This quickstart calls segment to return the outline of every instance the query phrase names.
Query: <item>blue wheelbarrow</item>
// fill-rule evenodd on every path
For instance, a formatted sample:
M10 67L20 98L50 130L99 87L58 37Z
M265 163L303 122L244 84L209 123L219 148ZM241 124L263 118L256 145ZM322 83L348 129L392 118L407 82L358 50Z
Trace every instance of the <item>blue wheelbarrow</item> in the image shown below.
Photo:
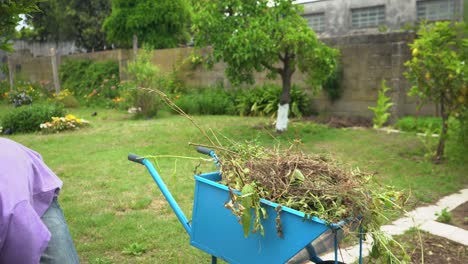
M189 236L191 245L206 252L212 256L212 263L217 263L217 257L231 263L246 264L250 263L254 264L291 263L291 259L302 250L307 250L309 260L315 263L339 263L338 258L338 241L341 228L345 221L335 224L328 224L324 221L316 217L306 218L305 213L281 205L281 220L283 237L278 237L275 219L276 209L279 205L263 198L261 202L270 217L261 221L265 231L263 236L257 233L251 234L246 238L242 227L239 223L237 217L223 205L230 200L229 190L227 186L219 183L222 177L219 172L214 172L195 175L195 182L194 199L192 215L192 221L188 220L152 164L149 160L134 154L128 154L128 160L142 164L146 167ZM323 261L319 256L313 245L318 240L323 240L325 236L325 242L335 249L335 260ZM214 151L203 147L197 147L197 151L210 156L214 161L217 167L219 167L218 159ZM359 239L362 251L362 234ZM358 263L362 263L361 256Z

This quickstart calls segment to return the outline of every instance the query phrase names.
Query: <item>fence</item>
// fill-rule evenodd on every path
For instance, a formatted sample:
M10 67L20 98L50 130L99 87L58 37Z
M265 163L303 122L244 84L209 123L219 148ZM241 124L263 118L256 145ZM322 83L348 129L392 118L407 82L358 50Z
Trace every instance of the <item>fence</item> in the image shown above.
M390 95L394 104L391 110L394 118L409 115L436 115L435 105L428 105L417 111L415 99L407 96L410 85L402 74L405 70L404 63L412 57L408 46L415 38L415 33L393 33L386 34L352 36L322 39L326 44L341 49L341 63L343 67L343 74L341 82L343 93L339 100L331 102L323 92L313 99L315 108L320 112L326 112L334 114L371 117L372 113L367 107L375 105L379 88L384 78L391 89ZM166 73L176 71L187 86L209 86L221 83L226 87L232 86L224 75L225 64L217 63L211 71L200 67L192 67L187 61L192 53L192 48L177 48L173 49L155 50L153 54L152 62L160 68L161 72ZM15 76L32 81L52 80L52 67L50 57L28 57L23 54L11 55L8 60L13 67ZM74 54L59 56L58 65L64 61L77 59L106 60L112 60L119 62L121 79L126 80L125 73L128 61L132 59L132 52L128 50L110 50L99 52ZM293 82L304 85L304 76L296 72L293 77ZM266 79L265 74L255 74L256 80L259 84L272 81Z

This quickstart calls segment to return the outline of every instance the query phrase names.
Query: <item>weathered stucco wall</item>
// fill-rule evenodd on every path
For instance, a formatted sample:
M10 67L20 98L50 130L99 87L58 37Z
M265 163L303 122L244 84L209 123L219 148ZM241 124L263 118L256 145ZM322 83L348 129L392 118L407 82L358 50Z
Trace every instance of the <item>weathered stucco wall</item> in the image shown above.
M372 113L367 107L374 106L377 99L378 90L381 86L381 81L386 80L387 85L392 88L390 95L395 105L391 109L394 118L409 115L435 115L435 107L431 104L417 111L415 99L407 96L410 85L402 75L405 70L404 62L410 59L411 55L408 44L414 40L414 33L393 33L385 34L364 35L321 39L329 45L339 48L341 52L341 61L343 68L342 91L342 98L332 103L325 95L320 94L313 100L315 109L321 112L327 112L336 114L372 117ZM152 62L160 68L161 72L168 73L175 70L188 86L210 86L221 83L228 88L232 86L224 75L225 64L220 63L215 65L211 71L201 67L195 67L189 62L192 48L178 48L174 49L157 50L153 52ZM15 74L32 81L52 80L51 62L50 57L39 57L35 58L16 54L10 57L16 71ZM133 58L131 50L113 50L101 52L76 54L59 57L59 63L71 59L113 60L119 62L122 79L126 79L126 66ZM293 77L293 81L307 89L302 75L296 72ZM273 81L266 79L265 74L256 74L257 83L272 82L280 83L279 80Z
M385 5L385 23L389 29L398 29L406 23L416 21L416 0L373 0L370 4L370 0L323 0L321 1L304 1L304 14L325 13L325 31L320 35L327 36L335 36L350 35L358 33L378 33L378 28L353 29L351 26L351 14L350 9Z
M386 80L386 85L390 87L392 91L388 94L392 99L394 105L391 109L394 117L417 114L424 115L435 115L435 110L433 105L428 105L416 112L416 99L406 96L411 86L403 75L405 68L404 63L411 58L411 53L408 44L414 41L415 35L410 33L393 33L391 34L385 34L365 35L323 39L328 45L339 48L341 52L341 60L343 68L343 74L342 87L343 93L341 99L331 103L324 94L320 96L315 100L318 110L347 115L358 115L370 117L374 114L367 107L375 105L382 80Z
M83 52L83 50L78 48L73 41L61 42L55 43L57 42L33 42L18 40L13 40L13 46L14 50L18 53L22 53L23 52L29 54L34 57L49 56L50 54L50 49L53 48L56 50L57 54L66 55Z
M385 21L383 24L388 32L396 32L401 30L401 28L411 24L417 23L417 2L421 0L331 0L300 0L296 2L304 6L304 15L320 13L324 15L324 30L318 34L322 37L339 36L361 34L372 34L380 32L378 26L358 29L352 27L351 18L351 10L360 8L381 6L385 6ZM464 0L453 0L456 7L454 17L457 19L463 16L463 11L466 6L466 2L464 5Z

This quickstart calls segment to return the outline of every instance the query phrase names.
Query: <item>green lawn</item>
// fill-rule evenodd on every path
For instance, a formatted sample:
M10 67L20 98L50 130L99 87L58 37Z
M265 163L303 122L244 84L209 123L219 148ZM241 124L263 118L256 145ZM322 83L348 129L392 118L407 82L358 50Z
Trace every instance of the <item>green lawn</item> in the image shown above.
M114 110L82 108L68 110L73 114L91 121L92 127L78 131L47 135L36 133L7 136L41 153L46 162L64 182L60 199L82 263L210 263L210 256L189 246L189 238L143 166L127 161L127 154L132 153L143 155L179 155L200 157L187 142L206 143L198 130L182 117L165 114L158 118L149 120L133 120L128 113ZM260 124L265 124L268 120L264 118L245 118L229 116L205 116L194 118L205 129L211 128L223 135L235 140L255 140L269 147L280 143L284 145L300 138L304 151L327 153L343 161L344 166L358 166L361 170L373 172L382 184L391 184L400 189L410 190L413 196L412 201L419 204L434 202L444 195L457 191L467 185L467 156L453 144L449 143L448 150L453 157L441 165L435 165L423 159L423 146L413 134L389 134L368 130L334 129L308 122L292 122L287 133L272 136L271 131L253 128ZM165 158L157 160L160 173L189 220L191 215L194 183L192 174L199 162L191 160L178 160ZM146 247L147 251L140 256L132 256L121 252L133 242ZM200 166L202 171L214 171L214 165L207 163ZM0 103L0 118L10 108ZM95 111L99 112L96 117L90 115Z

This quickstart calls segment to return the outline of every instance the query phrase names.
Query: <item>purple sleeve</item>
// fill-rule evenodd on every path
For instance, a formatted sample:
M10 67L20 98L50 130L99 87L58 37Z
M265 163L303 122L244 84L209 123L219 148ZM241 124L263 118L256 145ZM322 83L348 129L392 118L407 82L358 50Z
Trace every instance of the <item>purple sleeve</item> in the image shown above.
M8 230L4 239L3 247L0 253L0 263L11 263L34 264L39 263L42 254L46 248L51 235L47 228L31 205L26 201L18 203L9 217Z

